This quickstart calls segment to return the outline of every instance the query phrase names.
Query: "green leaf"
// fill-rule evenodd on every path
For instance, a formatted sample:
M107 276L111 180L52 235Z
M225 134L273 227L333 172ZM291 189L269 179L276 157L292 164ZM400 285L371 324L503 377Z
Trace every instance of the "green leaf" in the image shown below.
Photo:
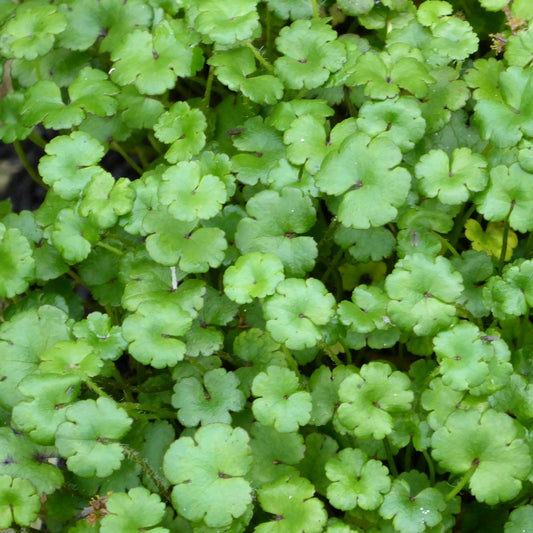
M135 313L126 317L122 325L122 334L125 340L129 342L129 351L134 358L144 364L149 364L157 368L163 368L167 366L173 366L183 359L186 348L183 336L189 329L192 323L191 315L174 302L168 301L145 301L138 306Z
M14 17L9 19L3 28L0 40L0 47L4 56L32 60L47 53L54 46L55 36L63 31L66 26L65 16L57 12L57 7L53 5L39 5L33 1L28 4L22 4L18 6Z
M312 18L312 5L306 0L292 0L291 2L287 2L284 0L266 0L269 9L273 11L276 15L282 19L289 19L294 20L308 18Z
M465 224L465 237L471 241L473 250L481 251L490 256L499 259L502 252L504 237L506 230L506 224L503 222L489 222L485 231L476 219L468 219ZM518 244L518 235L512 230L507 228L507 239L504 257L504 261L508 261L512 258L514 250Z
M363 438L373 437L375 439L380 440L393 431L394 421L393 415L409 411L414 397L413 393L410 389L410 381L408 375L398 371L393 371L389 364L378 362L371 362L362 366L359 374L352 374L343 380L339 388L339 398L341 403L336 413L336 417L341 425L353 432L357 436Z
M165 154L165 158L171 163L175 163L179 161L185 161L198 154L204 146L206 139L205 132L207 125L206 119L203 113L199 109L191 108L187 102L177 102L171 106L169 110L162 113L154 126L154 134L156 138L165 143L171 145Z
M221 368L207 371L203 377L203 381L195 377L186 378L178 381L175 386L171 404L178 410L178 419L185 427L194 427L199 424L204 425L220 422L227 424L231 423L230 411L236 412L241 411L244 406L245 398L242 392L238 389L239 381L236 375Z
M283 476L298 472L292 465L296 465L303 459L305 448L303 438L298 432L279 433L276 429L254 422L250 431L251 438L250 445L252 451L253 461L251 475L253 482L253 486L258 488Z
M411 185L411 177L407 170L397 166L402 160L401 150L390 139L379 137L373 140L367 134L357 133L350 136L341 144L340 148L328 154L316 176L316 183L320 190L330 195L338 196L343 195L339 206L338 217L340 222L347 227L359 229L366 229L372 226L378 227L394 220L398 213L397 208L405 202Z
M286 150L279 132L272 126L265 123L261 117L254 117L247 120L237 135L232 136L233 144L240 152L233 156L231 160L233 169L237 174L239 181L254 186L258 181L265 182L270 172L285 154Z
M499 165L492 169L491 168L489 186L475 199L478 211L488 220L495 221L503 221L508 219L511 227L516 231L525 232L533 230L533 223L529 215L533 205L533 190L530 185L533 180L533 174L524 171L517 162L509 166Z
M252 393L256 397L252 405L252 410L257 420L265 426L272 426L278 431L283 433L296 431L300 425L304 426L309 422L312 405L311 396L308 392L299 390L298 378L295 373L288 369L270 365L266 371L257 375L252 384Z
M313 278L304 279L288 278L278 284L275 295L268 298L263 307L268 330L276 341L284 343L290 349L303 349L313 347L323 337L319 326L328 324L334 314L335 299L332 294L328 292L323 283Z
M530 526L532 522L533 518L533 505L524 505L515 509L511 512L509 516L509 520L505 524L504 533L520 533L527 530Z
M78 263L87 258L91 250L91 245L98 241L98 230L89 220L80 216L73 209L67 208L61 210L57 215L56 219L51 229L50 237L53 245L66 261L70 263Z
M24 105L24 94L21 92L13 92L4 96L0 101L0 137L5 144L9 144L17 140L23 140L30 134L33 128L27 126L22 123L20 118Z
M60 341L40 355L41 362L39 366L40 371L44 373L54 373L67 375L71 374L79 377L83 379L87 377L93 377L99 374L100 370L103 365L103 361L93 351L91 346L82 340L72 341L71 340Z
M474 117L479 124L482 137L491 141L497 147L510 147L516 145L524 135L529 136L533 135L533 107L527 95L530 93L533 82L533 71L531 67L525 69L513 66L500 73L497 88L488 95L474 92L474 97L479 100L475 107ZM466 81L472 84L481 74Z
M145 216L143 222L143 228L149 235L146 241L146 248L151 257L160 264L171 266L179 265L180 269L186 272L206 272L211 267L215 268L219 266L224 258L224 253L228 245L224 237L224 233L220 228L198 227L196 221L190 222L178 221L174 219L165 210L161 209L156 212L152 211Z
M273 105L282 99L284 88L280 80L271 74L260 74L257 69L256 62L253 52L248 47L237 47L229 50L217 51L209 58L208 64L215 67L215 74L219 81L235 92L240 92L252 101L261 104L268 104Z
M472 26L466 20L462 20L457 17L452 16L450 17L441 17L440 20L431 26L431 30L433 34L433 38L431 42L432 48L439 56L454 60L463 60L478 50L479 37L474 33Z
M468 200L471 193L485 190L488 179L485 169L487 164L482 155L473 153L469 148L459 148L452 152L451 159L443 150L432 150L421 157L415 168L415 174L419 180L419 189L429 198L438 197L439 201L445 204L461 204Z
M116 181L111 174L104 171L93 174L89 182L84 189L81 198L81 202L79 205L79 213L100 228L105 229L112 227L116 224L119 216L125 215L131 211L133 204L135 193L128 178L120 178Z
M233 428L227 424L216 423L199 428L194 435L194 439L185 435L172 443L165 455L163 466L166 477L175 485L172 492L172 503L181 516L192 521L204 521L207 526L217 528L229 526L234 518L238 518L245 514L252 499L251 487L244 478L251 468L251 457L248 434L241 428Z
M418 100L406 96L380 102L367 101L360 107L357 125L361 131L373 138L390 139L404 153L410 151L419 140L425 135L425 121L422 116L422 112ZM387 170L391 169L390 165Z
M310 199L297 189L288 187L279 191L263 191L253 196L246 204L246 210L249 216L239 222L235 236L236 245L242 253L257 252L276 254L283 262L287 275L300 275L312 269L317 255L316 243L312 237L298 235L307 232L314 224L316 220L315 210Z
M0 405L11 408L15 406L18 402L26 399L18 389L19 382L37 369L40 356L44 351L53 346L59 341L70 339L70 329L67 323L68 315L63 311L48 304L37 309L31 309L17 314L0 326L0 350L2 354L0 361Z
M388 470L379 460L370 459L362 450L350 448L344 448L333 458L329 459L326 465L326 475L332 481L327 490L328 499L333 506L344 511L357 507L370 510L378 508L383 501L383 495L389 492L391 485L391 481L388 475Z
M258 533L283 533L289 531L304 531L308 533L318 533L322 532L327 520L327 515L321 500L313 497L315 491L313 486L306 478L289 476L281 477L275 481L264 485L258 490L257 497L262 509L276 516L275 520L259 524L254 530Z
M189 22L193 24L195 30L202 34L206 42L212 41L219 45L230 45L251 38L259 28L258 14L256 8L257 0L237 0L230 3L221 3L214 0L185 0L188 7Z
M39 165L39 171L45 183L50 186L63 198L67 200L72 200L78 197L92 177L98 172L102 171L101 167L95 166L102 158L105 152L103 146L88 134L81 132L74 132L68 136L64 135L56 137L47 144L45 148L47 155L41 158Z
M0 297L12 298L26 290L35 276L35 261L32 255L32 250L30 244L21 231L15 228L6 228L5 224L0 223Z
M184 20L175 20L169 21L165 19L155 25L152 33L146 30L135 30L127 34L119 44L111 50L111 58L113 65L110 75L113 81L122 86L134 83L141 94L154 95L159 95L174 87L177 77L191 76L202 67L203 59L201 51L197 46L196 35L186 29Z
M277 286L284 278L283 265L278 256L270 253L251 252L238 258L234 265L229 267L224 274L224 290L227 296L234 301L241 304L250 302L255 298L262 298L274 294Z
M56 466L49 463L48 459L57 458L57 450L53 447L39 446L23 434L13 432L9 427L1 427L0 432L0 476L5 474L14 478L19 478L31 482L39 496L52 493L61 487L64 482L62 471Z
M484 340L488 336L480 331L474 324L461 322L449 330L441 332L433 339L435 350L440 366L440 371L443 377L443 383L455 390L461 391L471 389L484 383L489 377L491 369L488 363L494 358L501 364L509 364L511 354L505 342L499 338L490 341Z
M12 409L12 423L16 429L25 433L36 443L46 445L54 444L55 433L59 424L65 421L65 408L78 397L80 386L80 378L72 375L46 374L30 374L20 382L18 388L21 393L32 400L21 401Z
M113 400L106 398L99 398L95 400L82 400L68 407L66 411L66 421L59 426L56 433L56 446L62 456L66 458L69 470L82 477L106 477L119 468L124 455L120 444L115 441L127 434L132 422L124 410L119 407Z
M345 85L351 86L364 85L364 94L374 99L384 100L399 95L402 89L406 90L418 98L424 98L428 93L428 86L436 80L429 73L421 53L405 43L393 43L384 51L377 53L371 51L360 56L355 63L354 72L349 75Z
M530 473L532 463L528 445L517 435L520 435L519 426L508 415L489 409L483 413L476 411L463 411L453 412L447 419L444 426L438 429L432 437L433 456L443 468L457 474L463 474L469 471L473 472L469 482L470 490L477 500L492 505L513 499L520 491L522 483ZM458 442L463 443L459 447Z
M385 288L391 300L388 306L389 315L394 323L404 330L411 330L417 335L433 335L439 331L448 327L454 323L456 314L454 303L461 294L463 289L462 276L454 270L450 262L442 256L433 259L421 254L412 254L397 262L393 272L386 277Z
M124 533L136 533L139 531L148 531L152 533L168 533L169 529L160 527L152 529L146 529L159 524L163 517L165 508L165 504L161 501L159 495L151 493L143 487L135 487L128 491L128 493L118 492L110 494L106 504L107 514L102 518L100 528L100 533L112 533L120 531Z
M29 526L37 518L41 505L40 498L31 482L25 479L13 478L7 475L0 475L0 527L6 529L14 523L21 526Z
M199 219L210 219L219 213L227 199L227 192L224 183L216 176L203 173L201 165L198 161L182 161L167 169L163 174L158 194L161 204L168 206L168 212L176 219L182 221L195 221Z
M331 73L340 69L345 61L345 47L336 39L337 35L325 19L316 19L309 20L297 20L289 26L282 28L275 42L277 48L283 55L274 62L275 72L288 89L311 89L321 86L327 80Z
M385 519L392 519L395 530L401 533L421 533L429 527L437 526L442 520L446 504L443 496L439 490L433 487L429 487L429 483L425 475L416 471L402 473L393 483L391 491L385 495L384 501L379 512Z
M92 312L83 320L74 324L72 331L77 339L81 339L91 347L91 351L103 360L114 360L118 359L127 345L122 335L120 326L112 325L111 318L106 314L98 312Z
M348 249L349 254L358 261L366 262L370 261L378 261L390 255L394 249L396 242L394 237L388 229L381 227L364 230L360 230L344 227L341 224L335 232L334 237L335 242L344 249Z

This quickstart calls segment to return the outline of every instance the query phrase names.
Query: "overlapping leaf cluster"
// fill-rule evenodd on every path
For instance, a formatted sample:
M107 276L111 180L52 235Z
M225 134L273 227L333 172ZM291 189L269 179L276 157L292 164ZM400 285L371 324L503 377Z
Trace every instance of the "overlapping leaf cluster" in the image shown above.
M532 524L533 330L529 318L533 300L533 69L531 65L533 12L529 1L295 0L35 0L0 3L0 52L1 62L0 139L14 146L31 176L48 190L43 204L33 211L13 212L8 200L0 203L0 528L31 526L39 519L50 532L226 532L291 533L528 531ZM43 152L35 169L24 153L32 142Z

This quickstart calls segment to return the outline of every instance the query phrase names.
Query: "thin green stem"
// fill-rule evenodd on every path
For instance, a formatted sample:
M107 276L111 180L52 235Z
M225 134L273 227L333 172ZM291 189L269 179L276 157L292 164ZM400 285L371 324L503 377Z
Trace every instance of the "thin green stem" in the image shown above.
M210 108L210 104L212 88L214 79L214 68L210 66L207 81L204 94L203 101L203 106L206 111Z
M117 255L122 256L124 255L124 252L106 243L100 241L95 244Z
M425 459L428 466L429 474L429 478L431 485L434 485L435 481L435 470L433 461L430 455L427 450L422 450L422 453Z
M475 205L473 204L467 209L469 210L464 211L464 204L463 207L463 211L460 216L456 218L456 222L448 240L455 246L457 245L459 238L463 235L463 231L465 223L471 216L475 210Z
M470 468L463 476L459 482L445 497L445 501L448 502L452 500L468 483L470 479L476 470L478 465L474 463Z
M140 404L133 402L122 402L118 404L134 417L138 417L138 415L145 416L140 411L145 411L151 413L150 418L165 418L175 420L176 418L176 412L169 409L166 409Z
M85 384L88 387L99 396L106 398L111 399L113 398L100 387L90 378L86 376L83 380Z
M271 72L273 72L274 68L262 55L254 46L249 40L245 40L244 43L252 52L254 55L257 61L266 69Z
M161 144L155 137L153 133L148 133L147 138L151 145L154 149L157 154L161 155L164 151Z
M383 441L383 442L387 457L387 462L389 466L390 471L394 477L398 477L398 472L394 459L392 452L392 449L388 437L385 437Z
M460 258L460 255L455 248L448 240L438 233L432 230L429 231L438 238L442 245L456 257Z
M335 216L331 221L326 231L318 243L317 247L319 251L333 236L333 235L340 224L340 223Z
M290 368L296 372L299 376L300 374L298 366L298 365L296 361L286 346L282 345L282 350L285 355L286 358Z
M49 187L45 184L35 168L33 167L28 159L24 150L21 145L20 141L16 140L12 143L18 156L25 169L33 180L39 185L45 189Z
M143 175L143 170L131 157L122 147L118 142L114 140L110 142L110 148L119 153L127 162L139 175Z
M167 489L163 480L146 460L142 457L140 453L121 442L121 446L125 456L132 461L141 467L145 474L151 479L160 495L170 504L171 504L170 492Z
M499 262L498 273L501 275L503 268L505 265L505 261L507 249L508 239L510 226L509 224L509 220L514 207L514 203L513 203L510 210L508 215L505 220L501 251L500 253Z
M332 260L330 262L324 274L321 278L321 282L325 284L332 272L337 266L338 263L344 255L344 250L341 248L339 248Z
M44 149L48 143L34 130L28 135L28 139L39 147Z
M311 0L313 13L313 17L316 18L320 18L320 13L317 0Z

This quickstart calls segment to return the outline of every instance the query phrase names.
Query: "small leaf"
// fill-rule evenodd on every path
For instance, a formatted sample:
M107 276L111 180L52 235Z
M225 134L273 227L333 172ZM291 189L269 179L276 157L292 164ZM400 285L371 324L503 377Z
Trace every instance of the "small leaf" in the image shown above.
M252 384L252 393L257 397L252 404L252 411L259 422L266 426L273 426L278 432L289 432L296 431L300 425L304 426L309 422L312 405L311 396L308 392L299 390L298 378L290 369L274 366L270 366L267 371L257 375Z
M9 528L13 523L22 526L28 526L36 520L41 506L39 496L31 482L25 479L15 478L5 475L0 475L0 527L4 529Z

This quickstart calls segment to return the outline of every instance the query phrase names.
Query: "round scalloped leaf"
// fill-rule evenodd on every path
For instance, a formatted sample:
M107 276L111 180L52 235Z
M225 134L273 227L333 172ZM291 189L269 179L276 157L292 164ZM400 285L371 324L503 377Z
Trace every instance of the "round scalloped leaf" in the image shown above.
M240 304L251 302L255 298L262 298L274 294L277 286L284 278L284 273L283 264L279 257L270 253L251 252L238 258L234 265L229 267L225 272L223 280L224 284L224 290L227 296L234 301Z
M35 261L32 255L32 249L28 240L20 230L16 228L11 228L7 229L5 225L0 222L0 297L12 298L26 290L35 277Z
M361 449L345 448L326 462L325 473L332 483L328 486L327 497L331 504L338 509L345 511L353 509L357 507L368 510L378 509L383 500L383 495L389 492L391 485L388 468L379 460L370 459Z
M346 60L346 53L344 45L337 40L337 33L331 27L326 19L315 18L311 20L298 20L282 29L275 41L277 49L284 55L277 59L274 65L276 74L289 89L311 89L322 86L332 73L340 69Z
M161 521L164 515L165 505L157 494L153 494L143 487L136 487L131 489L127 493L121 492L115 492L109 495L106 504L107 514L104 515L100 522L100 533L115 533L119 531L122 533L137 533L140 531L145 531L149 533L168 533L169 529L161 527L150 529Z
M388 275L385 281L385 288L391 300L388 305L389 315L394 323L404 330L412 330L417 336L433 335L451 325L456 319L456 312L455 303L463 291L463 283L461 274L455 271L448 259L443 257L431 258L421 254L408 255L397 263L392 273Z
M511 512L508 520L505 524L504 533L523 533L528 531L533 523L533 505L522 505Z
M21 116L25 100L25 94L21 92L12 92L2 97L0 101L0 139L6 144L12 143L16 140L23 140L30 134L33 129L33 125L29 127L21 123Z
M336 417L341 425L361 438L372 438L380 440L393 431L395 422L393 415L410 411L414 396L408 375L399 371L393 371L389 364L378 362L372 362L362 366L359 374L352 374L343 380L339 388L339 398L341 403L336 413Z
M455 390L459 391L468 390L481 385L488 379L494 369L489 365L494 358L499 364L508 364L511 356L509 349L503 340L499 338L488 341L484 339L491 337L484 334L472 323L462 322L450 329L439 333L433 340L435 353L438 357L443 383ZM469 347L465 351L465 346Z
M66 324L68 317L65 312L55 307L47 305L39 308L21 312L2 324L0 328L0 351L2 355L0 359L0 405L9 408L26 399L18 389L19 382L37 369L40 355L59 341L70 339L70 328Z
M468 22L452 16L453 17L444 17L431 27L433 38L430 43L433 51L440 55L453 60L463 60L478 50L479 39Z
M432 436L433 456L444 469L456 474L463 474L470 470L474 471L469 481L470 490L477 500L491 505L511 500L519 494L523 481L527 479L530 473L532 464L531 454L528 445L518 436L523 432L518 424L507 414L488 409L483 414L476 410L452 412L441 427Z
M178 76L191 76L203 66L203 58L201 50L196 45L196 34L188 29L183 20L172 20L162 19L153 29L152 33L146 30L135 30L127 34L121 42L112 51L111 58L114 63L110 73L111 79L116 83L123 86L134 83L141 94L156 95L162 94L174 87Z
M56 445L60 454L67 459L67 465L69 470L82 477L108 477L114 471L120 468L121 462L124 456L121 446L118 442L114 442L122 437L129 431L132 421L123 409L111 399L101 397L96 400L80 400L66 409L66 421L59 426L56 433Z
M262 509L275 517L272 521L259 524L255 529L255 533L285 533L290 532L321 533L326 525L327 515L321 500L314 498L315 488L308 479L288 474L262 486L257 493L257 497Z
M19 383L18 390L31 400L19 402L12 410L12 424L16 429L25 433L36 443L46 445L54 444L55 433L59 424L65 421L65 408L76 399L79 393L81 379L77 376L52 374L30 374Z
M197 222L188 222L175 220L170 214L163 209L152 211L145 215L143 222L143 228L149 235L146 240L146 248L149 254L156 262L168 266L178 266L183 272L207 272L210 267L215 268L223 262L227 244L223 230L217 227L203 227L197 228Z
M57 6L48 4L38 5L33 1L26 5L22 4L18 7L14 17L10 18L2 29L2 38L0 45L4 56L32 60L47 53L53 46L56 35L62 32L66 27L66 20L63 14L57 12Z
M91 346L92 351L103 360L114 360L118 359L127 345L122 335L120 326L112 325L111 318L106 314L98 312L92 312L83 320L74 324L72 331L77 339L82 339Z
M272 253L277 255L283 262L287 275L302 275L313 268L317 254L316 243L312 237L298 235L307 232L314 224L316 220L316 214L310 198L297 189L286 187L279 192L270 190L262 191L255 195L247 202L246 209L249 216L239 222L235 236L235 241L241 253L255 252Z
M219 177L209 174L204 174L200 161L182 161L169 168L163 173L158 192L159 201L164 205L168 206L168 211L175 219L183 221L195 221L199 219L206 220L218 215L227 199L227 189Z
M194 427L199 424L204 425L220 422L228 424L232 421L230 411L236 412L241 411L245 403L245 397L239 388L239 380L236 374L220 368L206 372L203 377L203 382L195 377L181 379L176 383L171 401L173 406L178 410L177 416L180 423L187 427Z
M221 83L225 85L233 91L238 91L255 103L274 105L282 99L284 87L280 80L271 74L257 74L256 60L252 51L246 47L239 47L228 50L217 51L209 58L208 63L215 67L215 74Z
M443 495L437 488L429 486L429 482L426 475L417 471L404 472L393 482L391 491L385 495L384 501L379 511L381 516L393 522L394 530L404 533L421 533L443 522L443 514L447 505Z
M6 529L14 523L20 526L28 526L36 520L41 507L41 502L35 488L31 482L25 479L16 478L6 475L0 475L0 528Z
M491 169L489 187L475 199L477 209L487 220L496 221L503 221L508 218L510 226L515 230L521 232L527 232L533 230L533 218L531 214L533 207L533 174L524 171L517 162L510 166L500 165Z
M443 18L447 17L453 13L453 6L448 2L441 0L427 0L418 7L416 16L419 23L425 26L431 26L439 22Z
M207 42L212 41L219 45L230 45L251 38L259 28L259 18L256 7L258 0L232 0L232 2L220 2L216 0L187 0L188 7L187 11L190 21L194 24L194 29L204 36Z
M477 220L473 219L468 219L465 224L465 237L472 242L472 249L483 252L489 256L499 259L501 254L505 234L507 231L507 239L504 260L509 262L512 257L514 250L518 244L518 236L513 230L508 228L505 222L489 222L485 231Z
M318 326L327 325L334 315L335 299L322 282L313 278L304 279L290 278L279 283L276 290L276 294L267 299L263 307L264 316L267 321L267 329L276 341L284 343L290 349L299 350L314 347L323 336Z
M340 148L328 154L315 178L317 186L326 194L338 196L343 195L339 206L338 217L343 226L359 229L382 226L395 219L398 213L397 207L404 204L411 186L411 176L405 168L396 167L402 160L402 154L396 144L389 139L379 137L373 140L365 133L357 133L350 136L341 144Z
M39 366L39 370L44 373L53 373L65 375L75 375L81 378L92 377L98 375L103 364L102 360L98 355L94 353L91 345L82 340L71 341L70 339L63 341L59 341L39 356L41 361Z
M423 117L419 101L414 98L407 96L381 102L366 101L360 108L357 123L360 130L374 138L374 137L389 139L404 153L410 151L419 140L424 136L426 124ZM385 159L386 164L389 159Z
M484 190L488 180L486 169L487 163L481 154L472 153L471 149L464 147L453 150L451 160L443 150L432 150L422 156L415 167L415 174L419 180L419 189L429 198L437 197L444 204L462 204L469 199L470 193Z
M98 241L98 230L89 220L80 216L73 209L67 208L61 210L57 215L53 224L50 237L53 245L66 261L70 263L78 263L86 259L90 255L92 244Z
M125 340L129 342L129 351L134 358L144 364L149 364L156 368L163 368L169 366L173 366L183 359L187 346L182 338L191 327L192 321L190 314L174 302L170 301L145 301L139 305L135 313L127 317L122 324L122 334Z
M175 485L172 492L172 503L180 515L189 520L197 522L203 520L208 527L219 528L229 526L233 520L245 514L252 499L252 490L248 482L244 478L250 470L252 461L248 434L240 427L233 428L227 424L216 423L204 426L197 430L193 437L181 437L170 446L164 457L163 470L168 480Z
M45 183L53 188L53 190L66 200L72 200L77 199L93 175L103 170L96 165L104 155L104 147L95 139L86 133L77 131L72 133L68 136L62 135L54 138L47 144L45 150L48 155L41 158L39 165L39 171Z
M301 392L297 375L289 369L271 365L266 371L257 375L252 384L252 394L257 397L253 402L252 407L253 414L260 423L266 426L271 426L282 433L297 431L300 426L305 426L310 420L312 405L311 395L306 391Z
M64 482L62 471L55 464L51 464L47 459L52 458L57 458L58 454L55 447L38 445L27 436L4 426L0 428L0 475L5 474L15 478L25 479L31 482L40 496L44 493L51 494L62 486Z
M79 205L79 213L101 229L106 229L112 227L117 223L118 217L128 214L132 209L135 196L135 192L129 179L125 178L120 178L116 181L110 173L102 171L94 174L89 182L84 189L81 197L81 201Z
M195 108L191 108L187 102L177 102L171 106L169 110L162 113L154 126L154 134L157 139L167 144L171 145L165 154L165 159L171 163L175 163L179 161L186 161L199 154L205 144L206 139L205 132L207 126L207 122L203 112Z

